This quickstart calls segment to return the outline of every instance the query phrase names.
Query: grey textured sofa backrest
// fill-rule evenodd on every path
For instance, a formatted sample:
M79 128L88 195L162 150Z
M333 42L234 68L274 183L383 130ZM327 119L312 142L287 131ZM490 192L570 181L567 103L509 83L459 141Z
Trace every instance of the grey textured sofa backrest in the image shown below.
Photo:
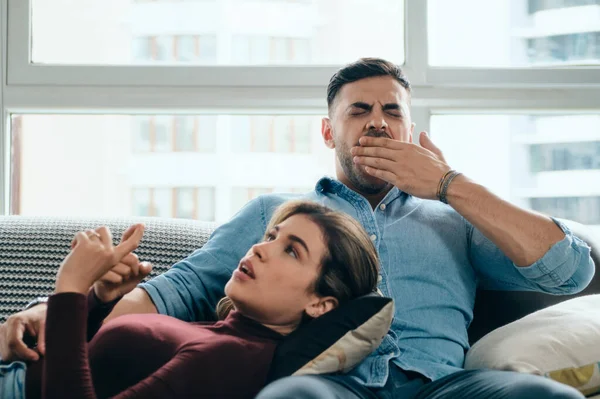
M124 229L133 223L142 222L146 225L146 234L137 252L142 260L150 262L155 266L151 277L166 271L172 264L186 257L205 243L215 226L208 223L179 219L140 218L101 219L24 217L18 216L0 217L0 323L5 321L8 316L20 310L32 299L52 292L57 268L69 251L69 245L74 235L78 231L103 225L109 226L113 232L116 245ZM469 330L470 341L474 342L490 331L536 310L570 298L565 296L554 296L538 293L518 292L479 291L476 300L474 320ZM596 237L591 237L583 226L568 222L573 231L592 246L595 264L600 266L600 240ZM600 293L600 273L597 273L590 287L580 294Z
M124 230L133 223L142 222L146 225L146 231L140 247L136 252L142 260L151 262L154 267L151 277L162 273L175 263L186 257L205 243L215 226L214 224L181 219L145 218L131 218L109 219L5 216L0 216L0 323L4 322L8 316L20 310L33 298L50 294L53 290L57 270L60 263L68 253L71 241L77 231L107 225L113 233L115 244L119 241Z

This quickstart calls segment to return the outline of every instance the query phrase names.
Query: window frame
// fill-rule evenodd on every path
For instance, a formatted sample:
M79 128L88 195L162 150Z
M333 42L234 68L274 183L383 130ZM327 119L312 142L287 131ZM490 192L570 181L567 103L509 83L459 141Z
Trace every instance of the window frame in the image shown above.
M0 125L0 214L10 214L10 115L14 113L42 113L189 114L216 113L239 114L326 114L325 90L330 77L341 66L104 66L38 65L30 63L30 0L0 0L0 71L2 78L0 106L4 123ZM541 68L464 68L432 67L428 65L427 26L427 0L404 0L405 14L404 34L405 46L405 63L403 67L413 86L412 116L418 131L429 130L429 119L432 114L447 113L477 113L600 112L600 66Z

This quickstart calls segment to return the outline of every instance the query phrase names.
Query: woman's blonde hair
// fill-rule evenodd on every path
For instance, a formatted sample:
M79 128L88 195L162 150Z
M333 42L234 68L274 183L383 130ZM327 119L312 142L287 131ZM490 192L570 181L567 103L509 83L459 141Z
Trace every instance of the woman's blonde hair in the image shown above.
M379 268L379 261L376 249L368 235L361 225L353 218L345 214L316 203L307 201L291 201L283 204L277 209L272 217L265 233L265 237L277 225L295 215L305 215L321 229L325 245L327 250L322 259L320 272L311 291L322 297L331 296L337 299L340 305L350 300L367 294L376 290ZM225 297L217 303L216 312L219 319L224 319L234 306L230 298Z

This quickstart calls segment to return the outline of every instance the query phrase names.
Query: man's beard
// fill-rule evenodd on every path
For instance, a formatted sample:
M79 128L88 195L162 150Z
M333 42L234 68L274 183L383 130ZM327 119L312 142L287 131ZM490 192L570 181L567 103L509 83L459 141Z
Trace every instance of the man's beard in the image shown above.
M356 190L363 194L371 195L378 194L389 188L389 183L385 181L368 174L364 169L364 166L354 163L351 150L346 143L335 141L337 156L345 175ZM382 137L391 138L385 131L371 129L363 136L376 137ZM360 146L360 144L356 142L356 146Z

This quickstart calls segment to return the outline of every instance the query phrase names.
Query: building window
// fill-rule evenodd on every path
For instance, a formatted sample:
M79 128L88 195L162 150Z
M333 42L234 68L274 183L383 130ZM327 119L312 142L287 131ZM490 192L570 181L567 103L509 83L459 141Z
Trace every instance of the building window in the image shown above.
M132 136L132 147L134 152L160 152L183 151L216 152L216 137L217 115L179 115L175 116L159 115L154 116L142 115L133 117Z
M310 39L306 38L277 37L263 36L252 36L238 35L233 37L232 50L232 60L234 64L253 64L257 65L276 64L309 64L311 61Z
M195 219L203 221L212 222L215 220L215 192L214 188L208 187L179 187L175 188L135 188L132 193L133 211L133 216L170 217L190 219Z
M529 13L532 14L541 11L553 9L591 5L600 5L600 0L529 0L528 5Z
M194 36L189 35L185 36L176 36L176 57L177 61L182 62L208 64L215 64L217 59L217 50L216 35L208 35Z
M174 118L175 138L175 151L195 151L196 147L196 138L197 140L196 130L197 126L195 118L192 116L177 116Z
M217 117L216 115L200 115L193 119L196 127L195 130L197 136L196 143L196 150L202 152L216 152L216 145Z
M548 171L581 170L600 169L600 141L594 141L590 142L562 143L537 144L530 146L531 169L533 173Z
M297 115L292 116L288 115L279 115L275 116L234 116L232 120L232 150L239 153L256 152L297 153L309 153L310 149L311 137L313 133L312 124L314 117Z
M572 220L583 224L594 225L600 224L600 197L596 196L591 196L587 197L561 197L539 198L530 198L530 207L535 210L546 214L555 217Z
M195 219L196 217L195 213L196 203L195 197L196 193L194 188L174 188L176 198L175 205L175 218Z
M574 33L573 34L549 36L527 39L527 54L528 58L531 63L546 63L565 62L588 61L596 63L600 56L600 32Z

